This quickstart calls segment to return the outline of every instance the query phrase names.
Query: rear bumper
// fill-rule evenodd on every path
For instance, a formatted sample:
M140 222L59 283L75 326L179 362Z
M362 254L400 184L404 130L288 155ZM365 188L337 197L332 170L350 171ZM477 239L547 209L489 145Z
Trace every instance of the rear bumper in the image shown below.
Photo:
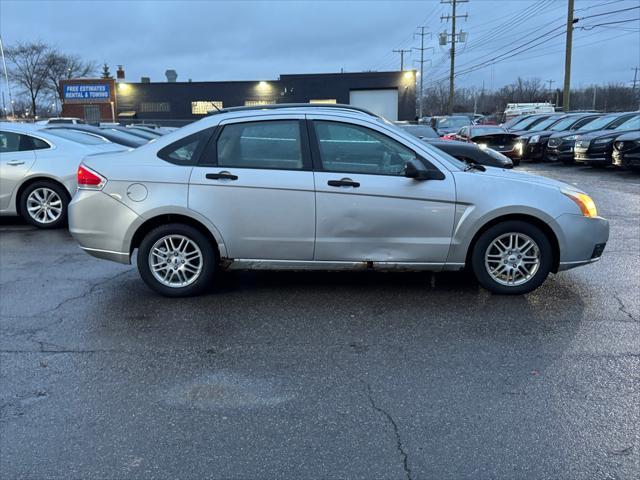
M560 248L560 259L558 271L562 271L595 262L599 260L609 237L609 222L605 219L600 217L594 218L589 218L581 215L569 214L564 214L555 219L562 233L562 238L559 238Z
M139 219L139 215L122 203L101 191L85 190L78 190L69 206L69 231L84 251L93 256L125 264L130 264L129 244L127 237L130 227Z

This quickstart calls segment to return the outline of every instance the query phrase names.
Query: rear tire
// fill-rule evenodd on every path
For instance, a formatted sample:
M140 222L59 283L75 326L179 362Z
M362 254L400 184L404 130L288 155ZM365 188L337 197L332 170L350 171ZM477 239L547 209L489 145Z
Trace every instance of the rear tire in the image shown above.
M67 224L67 209L69 201L69 196L65 188L55 182L46 180L40 180L29 185L21 192L19 200L19 211L24 220L32 225L42 229L50 229L59 228Z
M483 287L495 294L522 294L531 292L540 286L546 279L553 265L553 252L549 239L539 228L525 221L512 220L500 223L491 227L480 235L473 248L472 255L472 268L477 279Z
M211 285L216 269L216 252L209 238L195 228L184 224L175 223L160 226L150 231L143 239L138 249L137 264L140 276L149 287L164 296L173 297L184 297L197 295L202 293Z

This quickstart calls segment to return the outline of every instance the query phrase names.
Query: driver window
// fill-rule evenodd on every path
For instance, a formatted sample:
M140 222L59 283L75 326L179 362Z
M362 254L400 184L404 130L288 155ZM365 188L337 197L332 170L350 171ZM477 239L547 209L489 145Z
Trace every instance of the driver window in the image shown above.
M415 153L398 142L374 130L357 125L336 122L316 120L314 125L319 147L322 166L325 171L352 173L403 176L405 162L416 158Z

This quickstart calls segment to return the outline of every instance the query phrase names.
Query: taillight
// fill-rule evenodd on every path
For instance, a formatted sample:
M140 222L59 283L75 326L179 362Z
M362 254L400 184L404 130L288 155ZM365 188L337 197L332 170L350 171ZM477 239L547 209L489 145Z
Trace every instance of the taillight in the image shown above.
M97 173L91 170L83 164L78 167L77 176L77 183L79 189L86 189L101 190L106 183L106 179L101 176Z

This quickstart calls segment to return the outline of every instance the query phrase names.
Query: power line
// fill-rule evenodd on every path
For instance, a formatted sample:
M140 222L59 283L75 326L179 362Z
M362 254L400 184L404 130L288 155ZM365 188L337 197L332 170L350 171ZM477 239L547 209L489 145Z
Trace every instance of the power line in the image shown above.
M414 37L416 36L420 36L420 48L414 48L420 52L420 58L419 62L420 66L419 103L419 118L422 118L423 114L423 96L424 74L424 64L426 60L424 58L424 54L425 50L431 49L431 47L424 47L424 40L427 35L431 38L431 33L425 31L426 26L419 26L418 28L421 32L414 33Z

